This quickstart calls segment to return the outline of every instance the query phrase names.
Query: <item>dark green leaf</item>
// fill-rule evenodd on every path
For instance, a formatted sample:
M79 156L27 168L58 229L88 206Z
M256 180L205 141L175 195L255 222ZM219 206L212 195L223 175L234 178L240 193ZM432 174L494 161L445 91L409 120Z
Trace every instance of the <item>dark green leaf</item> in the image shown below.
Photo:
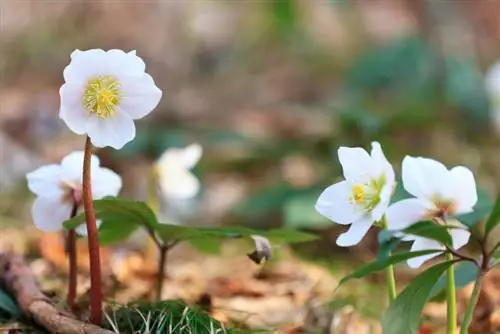
M0 310L5 312L8 314L13 318L17 318L21 315L19 309L13 299L4 290L0 289Z
M487 222L486 220L485 231L486 235L497 226L500 222L500 195L498 195L492 210L489 216Z
M426 270L416 277L399 295L391 304L382 319L383 334L416 334L419 325L421 312L435 284L442 275L455 261L448 261L436 265Z
M101 245L104 246L113 243L122 241L126 239L140 227L139 225L131 221L127 220L123 220L119 224L117 220L111 220L111 221L103 219L103 222L99 229L99 240Z
M378 260L365 265L360 268L353 273L341 279L339 286L354 278L362 278L368 275L381 270L389 266L412 258L429 254L437 252L442 252L442 250L422 250L424 251L419 251L402 253L398 253L384 259Z
M423 221L412 225L402 231L404 233L418 236L423 237L437 241L444 245L452 247L452 240L450 235L445 227L436 224L432 222L427 221Z
M478 267L474 263L467 261L463 261L454 267L455 278L455 282L457 289L464 287L475 280L477 276ZM445 275L441 277L432 290L429 298L433 298L445 289L447 273Z
M290 228L300 228L321 229L331 227L333 223L328 219L318 213L315 209L315 204L321 192L322 191L315 191L310 194L305 194L294 197L287 201L284 207L285 225Z

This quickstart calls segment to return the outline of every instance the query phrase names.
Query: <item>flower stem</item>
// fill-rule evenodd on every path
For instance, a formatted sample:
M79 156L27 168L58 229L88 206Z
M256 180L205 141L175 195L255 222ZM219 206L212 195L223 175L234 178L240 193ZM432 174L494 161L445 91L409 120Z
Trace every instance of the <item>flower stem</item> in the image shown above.
M447 270L447 283L446 287L447 305L447 334L456 334L457 330L457 327L456 290L455 284L454 269L452 264ZM453 254L447 252L446 254L447 260L453 260Z
M472 321L474 314L475 309L479 298L479 294L481 290L483 274L479 268L479 272L475 282L472 294L468 304L466 312L464 316L464 319L461 326L460 334L468 334L468 329Z
M389 302L391 302L395 299L397 295L396 284L394 269L393 265L388 265L385 270L388 289ZM384 216L381 221L381 227L384 229L388 228L387 227L387 222L385 216Z
M69 268L69 281L67 299L67 305L70 310L74 310L75 306L76 293L77 289L77 262L76 239L76 233L75 229L69 229L66 242L66 251L68 256ZM70 218L75 217L77 212L78 204L74 203L70 216Z
M163 246L159 248L159 253L158 270L157 275L156 296L156 300L159 301L161 300L163 288L163 283L165 276L165 269L166 265L167 255L169 249L167 246Z
M92 145L89 137L87 136L85 145L83 169L83 200L88 236L88 241L90 265L90 279L91 283L90 290L90 319L91 323L98 325L102 322L102 302L101 279L100 254L96 221L92 198L91 179L91 167Z

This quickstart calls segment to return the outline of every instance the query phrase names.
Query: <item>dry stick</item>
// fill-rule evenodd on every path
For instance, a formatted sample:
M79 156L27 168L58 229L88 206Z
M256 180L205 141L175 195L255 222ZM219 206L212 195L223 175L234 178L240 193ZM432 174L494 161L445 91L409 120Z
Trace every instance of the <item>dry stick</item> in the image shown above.
M21 256L11 253L0 253L0 285L13 295L17 303L23 314L52 333L65 334L112 334L112 332L96 326L78 321L71 315L63 311L56 308L49 299L40 290L36 280L28 265Z
M87 135L84 154L83 179L83 200L88 236L88 242L90 266L90 279L91 283L90 290L90 322L97 325L102 322L102 302L101 279L100 254L96 221L92 198L91 179L91 167L92 145L89 137Z
M70 229L68 232L66 248L67 250L69 265L69 281L67 299L67 304L69 309L73 311L75 307L75 303L77 288L77 261L76 238L76 233L75 229ZM71 218L75 217L77 212L78 207L78 203L75 202L72 209L70 217Z

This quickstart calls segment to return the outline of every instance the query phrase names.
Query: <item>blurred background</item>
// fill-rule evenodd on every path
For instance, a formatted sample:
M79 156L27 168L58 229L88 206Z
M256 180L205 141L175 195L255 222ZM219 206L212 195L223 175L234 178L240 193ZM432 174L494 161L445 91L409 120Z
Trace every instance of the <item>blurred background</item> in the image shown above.
M147 197L147 186L151 165L165 149L199 143L204 147L203 157L194 171L203 184L201 194L189 207L189 222L197 224L239 224L257 228L286 227L317 231L322 241L294 247L308 263L319 263L334 275L327 285L332 289L340 276L338 265L350 267L373 258L377 248L375 231L358 246L347 250L335 247L335 239L342 229L335 227L315 212L313 206L321 190L342 176L335 152L339 145L369 147L371 141L378 140L398 171L404 154L429 156L448 165L464 164L476 173L478 183L492 194L497 190L500 178L500 157L498 150L500 126L495 105L499 99L486 88L485 73L500 57L500 2L483 0L469 1L393 0L249 0L245 1L173 0L144 1L84 0L60 1L0 0L0 201L0 250L11 249L29 253L31 245L25 238L42 237L33 230L30 214L32 196L26 189L25 174L43 164L57 162L70 151L83 148L84 138L72 134L58 117L59 99L58 91L63 82L62 72L73 50L94 48L136 50L163 93L161 104L152 114L137 123L137 138L119 151L108 149L97 151L103 164L121 174L124 179L123 196L143 200ZM366 294L373 282L366 282L367 286L348 289L345 305L353 305L356 312L376 317L385 298L383 290L378 304L351 296ZM42 248L32 256L52 259ZM272 319L275 325L294 321ZM255 312L266 313L260 305Z

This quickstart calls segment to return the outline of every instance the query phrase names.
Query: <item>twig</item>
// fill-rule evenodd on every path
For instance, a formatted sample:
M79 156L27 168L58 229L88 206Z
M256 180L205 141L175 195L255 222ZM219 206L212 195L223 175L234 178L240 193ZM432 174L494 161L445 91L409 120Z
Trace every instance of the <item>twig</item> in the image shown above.
M462 260L472 262L478 266L479 268L481 265L478 260L466 255L459 253L451 248L450 247L446 247L447 252L451 253L454 256Z
M104 329L100 327L78 321L69 314L56 308L51 302L40 290L37 282L27 264L21 256L11 253L0 253L0 285L13 295L19 307L25 316L31 319L52 333L65 334L112 334L113 332Z

